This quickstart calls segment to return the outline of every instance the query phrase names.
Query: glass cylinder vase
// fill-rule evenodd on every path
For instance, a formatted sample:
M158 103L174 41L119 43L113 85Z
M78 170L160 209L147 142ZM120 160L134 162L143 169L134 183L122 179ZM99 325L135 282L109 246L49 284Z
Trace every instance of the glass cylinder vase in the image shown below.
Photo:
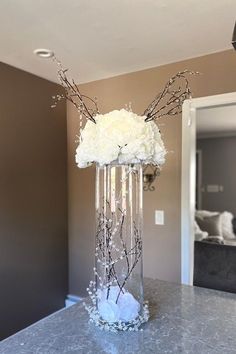
M143 207L143 176L141 164L124 165L116 164L110 164L112 165L96 166L96 237L95 266L94 270L95 274L94 291L90 292L94 305L94 309L91 313L92 320L98 325L109 330L135 330L144 322L148 320L148 310L143 298L143 280L142 247Z

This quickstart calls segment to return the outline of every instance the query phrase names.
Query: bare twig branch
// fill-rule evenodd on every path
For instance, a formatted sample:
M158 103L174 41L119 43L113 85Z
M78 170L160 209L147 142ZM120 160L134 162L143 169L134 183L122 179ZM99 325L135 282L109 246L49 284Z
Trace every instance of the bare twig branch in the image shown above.
M99 113L98 107L96 99L92 99L92 98L82 94L78 86L73 79L70 80L67 75L68 69L64 69L60 61L53 55L53 61L57 63L58 69L57 73L58 75L58 79L61 85L65 90L64 95L58 95L53 97L54 101L53 107L55 107L59 100L66 99L72 103L76 108L79 113L83 115L86 119L90 120L94 123L96 123L94 116Z
M163 90L158 94L143 113L146 117L145 121L148 122L166 116L176 115L182 112L182 105L184 100L191 97L191 93L188 80L186 74L192 75L199 74L198 72L189 71L188 69L183 71L179 72L175 75L169 79Z

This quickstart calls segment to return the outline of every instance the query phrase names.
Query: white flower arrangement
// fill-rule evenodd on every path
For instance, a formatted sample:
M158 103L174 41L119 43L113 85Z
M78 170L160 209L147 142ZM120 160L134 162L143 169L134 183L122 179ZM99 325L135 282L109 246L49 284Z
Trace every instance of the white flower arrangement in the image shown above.
M106 114L98 114L94 117L96 125L90 120L87 121L85 126L81 133L81 142L77 148L76 153L76 162L79 168L83 168L89 166L94 162L102 166L103 165L115 162L122 164L131 164L135 163L150 164L161 166L165 161L166 150L157 125L154 121L146 122L146 116L140 116L130 111L122 109L112 111Z

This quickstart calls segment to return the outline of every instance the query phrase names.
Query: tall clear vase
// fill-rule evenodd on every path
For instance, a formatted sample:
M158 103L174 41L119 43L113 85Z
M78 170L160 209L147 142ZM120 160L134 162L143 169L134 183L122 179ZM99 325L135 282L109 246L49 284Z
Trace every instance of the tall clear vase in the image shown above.
M94 270L95 274L95 283L91 282L94 291L89 291L93 301L94 307L90 314L91 319L99 326L109 330L137 330L140 325L148 320L148 310L146 305L144 305L143 290L142 240L143 214L143 193L142 164L136 164L128 165L112 164L101 167L97 165L96 170L96 235L95 266Z

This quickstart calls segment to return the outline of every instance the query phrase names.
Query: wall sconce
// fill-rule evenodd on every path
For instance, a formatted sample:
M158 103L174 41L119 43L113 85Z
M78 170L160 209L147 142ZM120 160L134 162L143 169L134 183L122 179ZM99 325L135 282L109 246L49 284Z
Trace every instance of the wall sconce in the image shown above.
M154 191L155 189L154 185L153 184L155 180L160 174L160 168L156 166L152 165L146 165L143 170L143 190L146 191Z

